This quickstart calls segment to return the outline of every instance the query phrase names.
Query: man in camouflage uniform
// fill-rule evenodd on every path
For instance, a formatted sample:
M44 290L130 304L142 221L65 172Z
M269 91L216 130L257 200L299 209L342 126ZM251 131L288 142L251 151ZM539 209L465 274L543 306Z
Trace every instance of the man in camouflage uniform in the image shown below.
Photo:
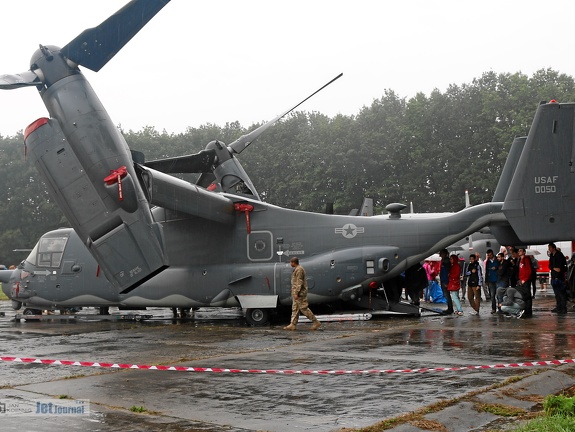
M313 322L310 330L315 330L320 327L320 323L309 308L307 298L307 290L308 290L305 271L303 267L299 264L299 260L296 256L290 259L290 265L294 268L292 275L291 282L292 306L292 310L291 323L283 329L287 330L296 330L296 326L298 322L300 312Z

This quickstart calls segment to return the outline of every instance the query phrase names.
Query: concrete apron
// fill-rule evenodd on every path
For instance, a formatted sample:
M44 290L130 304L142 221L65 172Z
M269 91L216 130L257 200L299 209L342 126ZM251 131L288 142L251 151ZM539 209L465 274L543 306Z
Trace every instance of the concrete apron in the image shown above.
M323 375L221 374L170 371L122 370L0 362L0 398L33 405L38 399L57 398L87 399L90 403L91 415L72 417L39 415L23 417L5 416L2 420L2 430L40 429L45 431L81 428L86 431L107 430L163 430L167 427L191 430L256 430L289 431L300 428L311 432L363 427L436 403L481 391L512 376L529 375L537 370L545 372L474 397L424 417L444 424L447 430L479 430L501 419L475 409L486 397L491 403L514 404L530 409L536 401L520 395L546 395L573 386L570 366L481 369L419 373L392 372L375 374ZM139 323L106 322L84 323L65 322L13 323L8 319L15 313L2 301L0 307L7 317L0 320L0 356L9 356L125 363L140 365L160 364L250 369L329 370L384 370L391 371L501 364L542 360L575 358L575 327L570 316L557 316L550 312L554 302L551 294L542 293L534 300L534 318L516 319L490 314L490 306L484 302L479 316L468 315L470 308L464 303L464 317L431 315L413 319L398 318L353 322L324 323L318 332L306 331L310 324L300 324L296 332L283 331L284 322L261 328L248 327L240 320L210 320L173 323L169 320ZM403 424L395 430L419 430L415 425Z

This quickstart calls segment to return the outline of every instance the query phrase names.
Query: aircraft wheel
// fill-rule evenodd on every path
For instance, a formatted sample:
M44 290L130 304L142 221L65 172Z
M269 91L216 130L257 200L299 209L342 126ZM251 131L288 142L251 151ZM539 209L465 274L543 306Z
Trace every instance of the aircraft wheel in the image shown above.
M42 311L40 310L27 308L23 310L23 315L27 316L34 315L42 315ZM26 321L39 321L39 319L26 319Z
M245 316L246 320L250 325L255 326L263 326L269 322L270 314L270 310L263 308L251 308L246 310L246 314Z

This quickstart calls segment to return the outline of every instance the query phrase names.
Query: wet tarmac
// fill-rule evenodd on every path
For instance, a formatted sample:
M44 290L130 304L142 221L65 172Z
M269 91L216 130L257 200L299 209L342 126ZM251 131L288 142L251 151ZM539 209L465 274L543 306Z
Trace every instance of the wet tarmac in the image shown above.
M8 301L0 301L0 312L6 312L0 320L0 356L153 365L174 365L220 368L310 370L389 370L454 367L573 358L575 353L575 311L561 317L551 313L554 302L552 291L538 294L534 302L534 316L529 319L518 319L490 314L490 306L484 302L479 316L468 315L470 308L464 303L465 315L444 317L432 314L418 318L382 318L365 321L328 322L315 332L308 331L309 324L300 324L296 332L285 332L279 324L263 327L248 327L235 311L206 310L193 321L171 321L171 311L162 309L148 310L155 318L145 322L52 320L43 322L11 321L14 314ZM288 431L328 431L369 426L384 419L413 411L430 404L480 390L514 376L531 374L537 368L551 369L555 367L507 368L415 373L319 375L297 375L218 373L120 369L0 362L0 414L3 430L50 431L62 430L105 431L155 430L160 431L236 431L251 430ZM39 401L59 401L88 400L90 415L29 414L24 417L1 413L1 401L33 407Z

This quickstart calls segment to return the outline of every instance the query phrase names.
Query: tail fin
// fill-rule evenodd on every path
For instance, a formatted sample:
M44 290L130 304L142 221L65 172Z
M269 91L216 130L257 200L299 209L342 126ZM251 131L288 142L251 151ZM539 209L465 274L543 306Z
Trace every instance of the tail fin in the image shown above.
M560 104L553 101L538 107L533 123L504 201L503 211L513 230L524 244L540 244L552 241L575 239L575 168L573 164L575 158L574 127L575 103Z
M524 148L527 137L516 137L511 145L508 156L500 176L498 184L497 184L492 202L503 202L511 184L515 171Z
M371 198L364 198L360 211L359 215L362 216L372 216L374 215L373 204L373 199Z
M503 169L493 197L493 202L503 202L509 189L513 177L520 158L524 148L527 137L516 137L511 145L507 159ZM508 223L503 225L492 225L490 229L500 245L517 245L522 243L514 231Z
M349 214L351 216L372 216L374 215L373 204L373 199L371 198L364 198L361 205L360 209L352 209Z

